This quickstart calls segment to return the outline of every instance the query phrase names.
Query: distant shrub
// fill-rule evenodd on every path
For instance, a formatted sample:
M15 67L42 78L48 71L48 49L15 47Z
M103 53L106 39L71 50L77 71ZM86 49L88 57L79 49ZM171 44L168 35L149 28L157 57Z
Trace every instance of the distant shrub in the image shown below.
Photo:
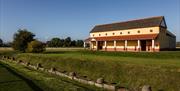
M30 41L32 42L28 43L28 48L27 46L26 52L37 53L39 53L45 51L45 45L41 42L37 40L33 40L35 41Z
M3 41L4 40L0 39L0 48L3 44Z
M176 42L176 47L180 47L180 42Z

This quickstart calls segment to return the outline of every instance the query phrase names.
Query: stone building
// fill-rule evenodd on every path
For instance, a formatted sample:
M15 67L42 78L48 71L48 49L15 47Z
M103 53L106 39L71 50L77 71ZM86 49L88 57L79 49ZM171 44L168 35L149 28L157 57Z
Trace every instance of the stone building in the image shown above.
M90 32L90 37L84 41L87 43L89 43L90 49L93 50L112 51L152 51L150 52L164 50L175 49L176 41L176 36L169 31L167 30L167 26L165 20L166 19L162 16L156 16L158 17L153 17L141 19L132 20L128 21L121 22L108 24L96 25Z

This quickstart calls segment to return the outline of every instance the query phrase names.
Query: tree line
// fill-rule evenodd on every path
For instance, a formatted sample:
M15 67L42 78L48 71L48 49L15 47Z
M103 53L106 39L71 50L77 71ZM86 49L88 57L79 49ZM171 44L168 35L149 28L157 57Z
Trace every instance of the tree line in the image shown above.
M5 42L7 43L3 42L3 41L0 37L0 47L11 47L12 43L13 42Z
M19 29L14 35L13 37L13 41L11 42L9 42L5 44L1 38L0 41L0 47L11 47L15 50L22 52L31 52L36 53L45 51L45 47L83 47L83 40L71 40L71 37L68 37L64 39L61 39L57 37L51 39L51 40L44 43L34 38L35 36L35 34L30 32L26 29Z
M62 39L55 37L57 38L52 38L51 40L46 42L46 46L49 47L83 47L83 40L71 40L71 37L68 37L64 39Z

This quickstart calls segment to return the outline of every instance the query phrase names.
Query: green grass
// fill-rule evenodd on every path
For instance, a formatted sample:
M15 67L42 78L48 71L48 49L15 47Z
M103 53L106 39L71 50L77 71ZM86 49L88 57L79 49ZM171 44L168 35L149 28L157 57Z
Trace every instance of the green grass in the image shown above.
M64 51L49 51L41 54L21 53L16 55L12 55L18 59L22 59L21 60L30 62L32 64L41 63L45 68L56 67L56 68L61 71L65 71L64 70L69 72L73 71L78 73L78 74L82 76L86 76L91 79L95 80L100 77L104 77L107 82L110 83L116 83L120 86L127 87L133 90L139 90L142 86L147 84L152 86L153 91L161 90L166 91L178 91L180 88L180 51L165 51L157 53L139 52L141 53L131 52L102 52L84 51L80 50L76 51L66 51L62 50Z
M25 81L15 74L11 72L13 71L9 69L8 70L8 66L4 64L0 63L0 91L33 91L28 85L26 82L27 81Z
M10 63L8 62L4 63L0 62L0 71L4 74L1 74L0 79L0 91L63 91L61 90L66 91L101 91L101 89L92 86L88 86L74 81L68 80L70 79L60 77L53 75L38 71L31 69L25 67L14 63ZM9 88L10 87L12 88Z

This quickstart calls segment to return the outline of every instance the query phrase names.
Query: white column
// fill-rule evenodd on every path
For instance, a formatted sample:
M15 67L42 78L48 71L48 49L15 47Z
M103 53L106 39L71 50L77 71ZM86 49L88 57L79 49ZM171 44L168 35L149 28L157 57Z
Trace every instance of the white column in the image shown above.
M96 50L98 50L98 41L96 41Z
M83 48L86 48L86 44L85 41L83 46L85 47Z
M116 50L116 40L114 40L114 50Z
M152 49L154 52L154 38L152 41Z
M93 42L90 41L90 49L93 49Z
M107 47L107 41L104 41L105 45L105 51Z
M140 40L138 40L138 48L137 46L139 52L140 50Z
M127 48L127 40L125 40L125 51Z
M116 48L116 40L114 40L114 48Z

